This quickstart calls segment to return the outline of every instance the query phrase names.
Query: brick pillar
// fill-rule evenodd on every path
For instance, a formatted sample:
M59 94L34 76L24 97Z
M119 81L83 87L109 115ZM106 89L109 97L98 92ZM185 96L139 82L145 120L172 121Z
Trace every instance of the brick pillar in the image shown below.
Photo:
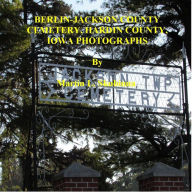
M65 178L58 180L54 182L54 190L61 191L98 191L98 178L90 177L72 177L70 178Z
M54 176L53 181L53 187L55 191L98 191L98 177L100 177L100 173L88 167L84 166L79 163L72 163L69 167L61 171L61 172Z
M184 191L184 177L185 175L183 171L169 166L165 164L161 163L156 163L153 167L148 169L140 176L137 179L139 183L139 191Z

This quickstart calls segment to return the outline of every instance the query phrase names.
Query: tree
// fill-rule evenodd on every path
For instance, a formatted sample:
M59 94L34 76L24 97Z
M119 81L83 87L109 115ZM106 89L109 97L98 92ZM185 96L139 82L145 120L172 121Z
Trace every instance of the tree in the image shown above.
M127 113L129 112L106 112L100 111L98 112L92 112L88 120L77 123L81 128L88 130L88 134L94 138L95 144L95 150L101 151L101 152L105 157L103 162L110 164L110 168L113 168L113 176L117 175L115 180L110 180L113 184L114 189L119 190L131 190L135 189L136 184L135 182L136 176L140 175L144 168L150 167L155 162L161 161L174 167L181 168L181 158L185 159L187 159L185 152L183 157L181 157L181 147L185 147L187 151L187 137L185 132L182 128L181 135L174 135L171 123L154 115ZM181 123L176 122L175 125L179 124Z
M88 166L100 172L101 174L99 185L99 189L102 190L110 190L112 189L110 184L106 182L107 177L108 179L112 178L113 174L113 169L109 166L111 166L108 162L104 161L104 155L100 152L102 151L96 151L90 152L89 148L87 147L82 148L78 149L75 146L73 149L68 152L65 152L61 150L57 150L53 152L50 152L46 147L46 156L47 160L53 162L51 163L49 162L46 167L44 167L47 172L46 173L45 177L49 184L49 186L54 175L60 171L68 167L73 161L79 162L86 166ZM54 171L50 172L50 164L51 166Z
M108 1L104 6L109 7L113 10L114 14L120 14L127 15L134 14L137 16L160 16L159 23L157 24L153 22L149 24L141 25L144 26L151 26L149 27L157 26L161 26L166 28L167 35L165 33L164 41L162 45L155 43L151 43L147 46L148 45L141 46L137 53L140 51L141 56L146 53L147 57L143 57L141 58L145 60L152 56L156 61L158 63L166 64L170 62L181 58L181 51L183 41L186 48L187 56L190 67L191 65L191 16L190 18L191 12L191 0L172 0L168 1L164 0L132 0L124 0L116 1ZM125 47L124 54L120 57L127 59L132 59L131 54L127 55L128 50ZM147 35L151 42L156 39L155 35ZM153 50L149 56L146 50ZM140 58L134 57L135 60L142 59Z
M14 0L11 2L7 0L1 0L0 7L0 27L1 31L0 36L0 75L1 73L0 91L1 109L0 107L1 121L1 136L0 141L2 145L0 152L1 156L1 160L4 168L3 181L2 185L6 188L5 185L11 189L6 179L9 175L9 171L8 167L14 167L13 163L19 161L18 165L21 167L23 180L27 179L27 188L32 190L32 157L31 148L30 148L27 161L27 166L25 159L27 151L28 135L31 125L31 72L31 64L30 38L26 30L27 26L22 16L23 10L22 4L20 0ZM27 4L24 5L28 7L27 14L27 19L34 14L51 14L55 13L60 14L70 14L70 8L61 1L43 1L37 3L33 1L27 1ZM44 48L44 40L41 36L37 38L38 44L38 49ZM13 178L9 176L11 184ZM27 175L25 175L26 169L27 168ZM10 159L10 161L6 161L6 159Z
M1 146L0 155L1 153L2 171L2 190L12 190L21 189L22 174L20 174L21 169L20 164L17 158L18 151L18 147L15 148L17 141L15 132L18 130L14 130L9 128L8 124L21 113L22 105L22 96L27 91L23 89L25 87L20 85L25 82L20 78L16 71L18 71L18 65L15 64L18 63L18 58L22 53L28 49L30 45L30 41L29 37L26 33L26 25L23 25L21 16L20 14L22 10L22 4L19 0L15 0L11 2L6 0L1 0L0 7L0 27L1 31L0 36L0 72L1 76L0 87L0 101L1 127L1 134L0 138ZM12 130L14 133L11 133Z
M0 53L1 71L6 70L8 66L5 65L7 61L15 59L30 46L30 41L29 37L26 32L26 25L23 25L22 19L20 14L22 9L22 5L21 1L17 0L14 0L11 4L9 1L5 0L1 0L0 9L0 14L1 12L0 19L0 26L1 30L0 39Z
M1 20L1 24L3 31L0 35L1 39L1 56L0 61L2 64L0 69L3 79L0 84L1 88L0 93L2 103L1 104L1 120L2 126L1 139L0 141L2 145L1 151L1 159L4 168L3 181L3 185L4 189L12 189L10 185L14 178L9 176L9 168L13 167L14 162L19 162L17 169L21 167L24 184L24 187L29 190L33 190L33 175L32 170L33 162L32 145L28 141L30 133L31 123L31 75L31 60L30 37L26 31L27 23L33 24L30 20L36 15L70 15L71 13L69 6L59 0L41 1L23 1L25 11L22 7L20 0L11 2L6 0L3 0L0 11ZM49 132L43 142L39 138L41 135L43 122L37 126L37 135L38 139L37 144L40 147L43 145L46 147L46 159L52 169L50 161L53 162L55 156L57 156L57 145L56 140L59 135L65 134L67 135L61 138L67 142L72 140L76 133L74 134L75 130L72 130L72 124L68 119L64 119L58 126L55 131L56 135L53 135ZM42 35L36 36L36 42L35 51L42 51L48 49L53 52L57 52L57 51L69 53L77 50L77 46L72 47L68 45L62 46L58 45L48 46L45 41L46 36ZM64 62L62 57L44 56L44 62ZM38 148L38 169L41 170L44 159L42 159L42 149ZM9 43L7 45L5 38L9 39ZM48 115L55 112L53 108ZM9 182L5 182L8 176L9 178ZM24 12L24 19L22 15L23 10ZM59 156L63 156L62 152ZM10 159L10 161L6 161L6 159ZM53 138L50 141L49 137ZM51 156L48 154L55 154Z

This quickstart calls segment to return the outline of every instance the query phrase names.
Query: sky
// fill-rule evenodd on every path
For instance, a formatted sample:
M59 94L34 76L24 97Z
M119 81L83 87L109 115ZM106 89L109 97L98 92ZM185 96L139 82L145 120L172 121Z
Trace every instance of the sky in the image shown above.
M102 2L103 4L104 0L96 0L91 2L91 0L64 0L65 3L69 5L72 5L72 9L77 12L80 11L86 11L101 10Z

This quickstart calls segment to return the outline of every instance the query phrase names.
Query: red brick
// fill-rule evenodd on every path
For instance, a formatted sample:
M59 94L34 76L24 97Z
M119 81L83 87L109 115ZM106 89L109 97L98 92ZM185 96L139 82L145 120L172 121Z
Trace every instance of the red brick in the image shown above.
M98 178L92 178L93 182L98 182Z
M169 189L169 187L160 187L160 190L163 191L168 191Z
M155 181L154 177L150 179L152 180L150 181Z
M64 186L63 191L71 191L71 188L65 188Z
M155 179L155 181L159 181L160 179L160 177L154 177Z
M152 176L151 181L159 181L159 177L153 177Z
M77 187L87 187L87 183L77 183Z
M164 185L167 186L173 186L173 182L164 182Z
M59 190L63 190L64 187L61 185L60 184Z
M169 181L178 181L178 177L169 177Z
M185 179L182 177L178 177L179 182L180 181L183 181Z
M54 187L55 190L59 190L59 187Z
M159 177L160 181L168 181L168 177Z
M164 183L162 182L153 182L152 185L155 186L163 186Z
M92 191L93 188L84 188L81 190L86 191Z
M72 182L81 182L82 181L81 178L77 178L79 177L75 178L71 178Z
M143 183L144 185L147 184L147 180L143 180Z
M146 186L152 182L143 182L143 186Z
M151 182L151 178L149 178L145 180L146 183L150 183Z
M98 183L88 183L88 187L98 187Z
M64 182L71 182L71 178L65 178L61 181Z
M64 183L64 187L76 187L76 183Z
M64 181L62 180L58 180L57 183L59 185L64 183Z
M152 183L149 183L145 186L150 187L152 186Z
M143 182L142 186L146 186L147 183Z
M83 178L82 177L83 181L88 182L92 182L92 178Z
M82 188L72 188L72 191L82 191Z
M176 191L180 188L174 187L170 187L169 190L172 191Z
M150 190L154 191L158 191L159 189L159 187L150 187L152 188Z
M184 186L184 183L182 182L176 182L175 181L174 186Z
M153 177L154 182L155 181L159 181L161 179L158 177Z

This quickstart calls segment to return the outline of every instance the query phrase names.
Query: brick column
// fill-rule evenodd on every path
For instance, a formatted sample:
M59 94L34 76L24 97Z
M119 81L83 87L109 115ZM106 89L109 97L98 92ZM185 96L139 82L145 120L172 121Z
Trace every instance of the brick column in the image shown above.
M142 191L182 191L184 190L184 186L183 177L149 177L151 178L142 179L144 180L139 180L139 190Z
M98 191L98 178L90 177L91 178L85 177L74 177L72 178L66 178L58 180L54 182L54 189L58 191Z
M79 163L72 163L69 167L61 171L61 172L54 176L53 181L53 186L54 190L59 191L98 191L98 177L100 177L100 173L88 167L84 166Z
M161 163L156 163L153 167L146 170L146 172L137 178L137 179L139 183L139 191L184 191L184 176L185 176L183 171L169 166L165 164Z

